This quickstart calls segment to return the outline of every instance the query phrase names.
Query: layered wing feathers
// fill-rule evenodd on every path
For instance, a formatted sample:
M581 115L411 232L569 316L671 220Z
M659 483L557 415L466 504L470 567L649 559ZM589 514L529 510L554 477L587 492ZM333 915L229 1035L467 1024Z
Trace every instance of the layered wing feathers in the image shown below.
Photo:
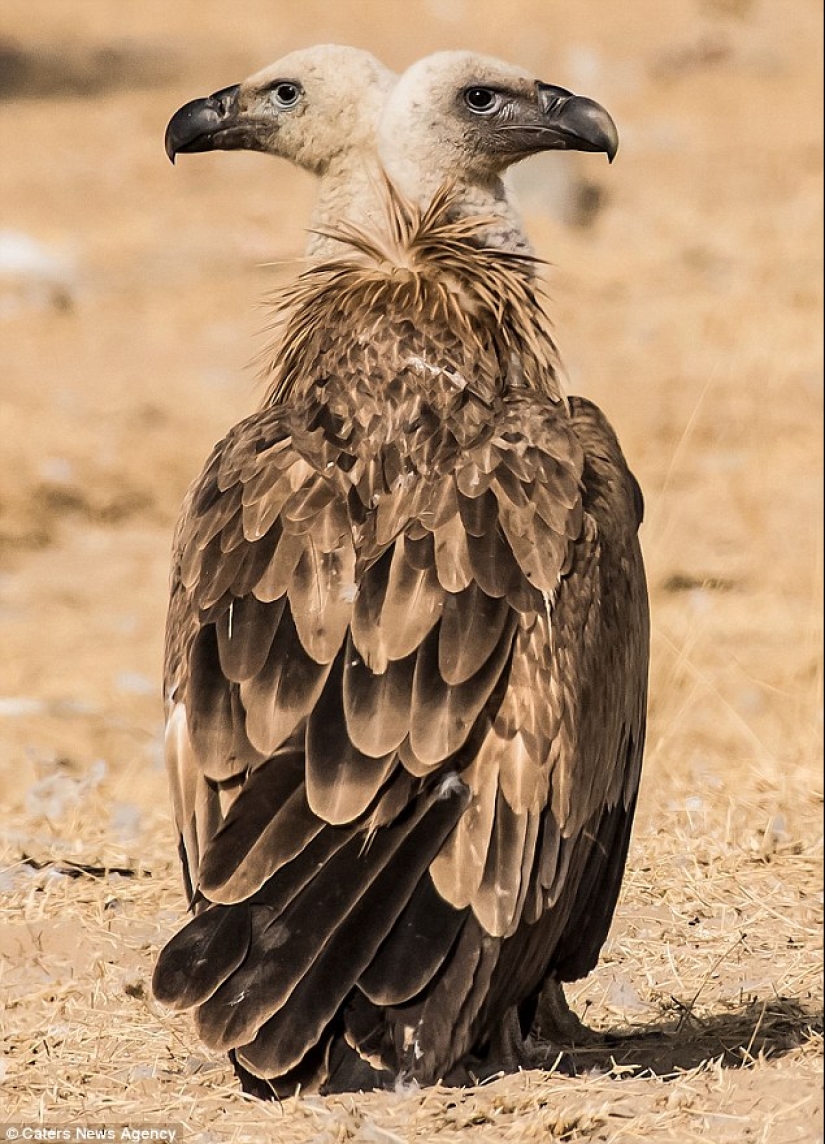
M217 448L187 498L176 536L166 650L167 755L175 812L197 916L162 952L154 978L157 995L173 1005L198 1007L198 1026L207 1044L233 1050L240 1065L257 1077L346 1074L351 1049L374 1069L435 1080L488 1037L504 1006L536 992L547 972L576 973L598 953L615 906L632 818L643 742L647 621L638 542L639 496L610 429L589 403L561 404L523 389L507 392L486 351L469 356L452 330L437 358L407 330L411 352L387 366L378 346L355 373L334 347L317 359L324 386L242 421ZM401 345L401 319L387 330L387 344Z

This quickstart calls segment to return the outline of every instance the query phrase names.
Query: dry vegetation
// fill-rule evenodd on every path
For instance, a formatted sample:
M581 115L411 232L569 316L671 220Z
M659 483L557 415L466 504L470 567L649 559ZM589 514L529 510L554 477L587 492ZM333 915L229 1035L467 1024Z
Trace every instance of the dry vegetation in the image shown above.
M186 1140L469 1144L529 1140L809 1142L822 1139L821 587L821 264L820 7L814 0L667 0L666 4L548 6L544 0L411 0L407 3L250 0L232 10L207 0L116 5L100 0L6 0L0 25L3 226L35 242L51 260L36 273L9 269L9 232L0 235L0 437L3 453L0 523L0 762L3 774L0 879L1 1119L57 1124L184 1125ZM369 46L396 68L437 46L473 46L514 60L604 101L624 131L618 163L548 157L520 171L517 185L538 250L552 261L547 283L572 389L598 399L614 422L648 497L644 539L654 614L651 726L643 794L621 907L599 971L570 991L577 1009L606 1039L573 1057L577 1076L540 1069L464 1091L435 1089L260 1106L241 1097L224 1062L199 1046L189 1019L159 1010L147 990L154 954L183 911L160 754L159 662L169 535L182 492L215 438L255 404L250 362L265 318L255 304L300 251L311 189L307 178L256 156L206 156L168 168L160 145L166 117L185 100L234 81L291 48L329 39Z

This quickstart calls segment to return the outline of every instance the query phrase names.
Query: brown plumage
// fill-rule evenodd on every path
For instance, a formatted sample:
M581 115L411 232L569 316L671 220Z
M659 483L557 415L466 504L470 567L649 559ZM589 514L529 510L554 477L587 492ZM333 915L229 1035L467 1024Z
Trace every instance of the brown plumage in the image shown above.
M566 404L556 382L554 349L535 291L531 258L474 242L488 220L457 219L448 190L421 213L388 187L389 224L375 236L347 226L334 236L351 254L307 270L288 296L280 356L267 402L220 441L188 495L175 538L165 669L170 777L195 917L161 952L153 984L160 1001L195 1008L198 1029L209 1046L231 1051L249 1088L289 1095L297 1085L331 1090L460 1076L471 1054L483 1055L507 1012L517 1005L527 1028L544 979L573 980L592 970L612 917L625 859L641 764L646 700L647 606L638 540L642 501L611 429L597 408L581 398Z

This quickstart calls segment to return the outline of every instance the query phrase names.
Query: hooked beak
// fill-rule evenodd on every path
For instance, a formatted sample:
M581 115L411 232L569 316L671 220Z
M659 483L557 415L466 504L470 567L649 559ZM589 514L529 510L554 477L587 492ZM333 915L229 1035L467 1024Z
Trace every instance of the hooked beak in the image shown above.
M611 164L617 152L619 141L617 128L612 118L601 105L585 97L577 96L563 88L547 84L537 83L539 107L543 118L542 128L553 135L554 140L547 149L565 149L606 153Z
M240 85L232 85L208 97L194 100L186 104L175 113L167 125L165 136L165 150L173 164L177 154L219 150L246 149L257 150L260 146L258 135L263 124L245 115L239 105Z

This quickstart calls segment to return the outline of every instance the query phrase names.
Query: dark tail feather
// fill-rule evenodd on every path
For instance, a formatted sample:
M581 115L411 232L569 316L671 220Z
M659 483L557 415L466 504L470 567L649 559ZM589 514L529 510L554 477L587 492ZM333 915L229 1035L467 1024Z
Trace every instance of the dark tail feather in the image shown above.
M392 1073L374 1068L354 1049L341 1036L334 1041L330 1055L328 1077L321 1087L321 1093L326 1094L342 1092L364 1092L376 1089L386 1089L394 1084L395 1078Z
M322 823L308 811L302 790L303 770L303 745L293 742L280 749L271 759L252 770L224 822L205 848L199 869L199 887L208 899L226 904L246 899L260 887L272 873L290 861L321 828Z
M251 936L249 908L244 904L233 907L218 907L205 910L169 941L161 952L153 974L152 989L157 1000L170 1007L184 1009L205 1002L238 967L247 955Z
M229 1058L240 1081L243 1091L263 1100L284 1100L293 1096L299 1091L316 1091L327 1078L329 1071L329 1060L332 1038L326 1037L309 1051L296 1068L281 1076L271 1079L259 1077L247 1069L234 1050L229 1052Z
M432 809L436 821L443 815L452 825L466 804L467 790L460 783L461 797L439 798L437 787L417 802L414 810L378 831L367 848L363 837L351 837L313 878L311 891L299 895L281 915L263 903L254 910L250 953L244 962L198 1012L197 1022L201 1036L211 1047L227 1049L250 1044L260 1029L285 1003L335 934L346 920L363 897L375 908L371 887L397 851ZM337 990L338 1003L342 1002L347 992ZM432 803L443 809L437 815ZM406 896L399 903L399 910L406 903Z
M600 822L597 832L599 842L591 852L576 899L576 908L569 918L554 958L554 974L561 981L576 981L590 973L597 963L600 952L609 932L622 883L632 828L636 801L635 797L628 809L621 802L608 813L613 819L607 824Z
M423 998L386 1010L386 1018L390 1027L396 1071L402 1071L409 1077L433 1082L440 1079L441 1072L446 1073L469 1046L464 1044L464 1038L456 1035L456 1027L472 993L482 957L483 933L477 920L470 914L466 918L456 943ZM499 939L489 939L496 948L500 945Z
M467 804L467 790L459 788L440 797L431 791L424 814L412 816L413 828L404 830L388 858L380 862L377 870L367 883L357 870L354 877L339 868L338 877L355 888L357 896L339 927L320 942L315 924L313 961L288 997L259 1030L253 1041L239 1049L239 1058L263 1075L279 1075L299 1061L309 1046L317 1041L405 909L421 878L428 878L427 867ZM298 909L286 924L301 932L304 923ZM317 907L314 893L305 910L315 916ZM371 846L379 847L380 834Z
M363 827L354 824L337 827L323 826L320 833L314 832L303 851L275 873L255 896L253 901L264 905L275 915L282 913L293 900L324 870L346 843L358 833L362 837ZM402 812L411 799L410 787L411 777L399 768L383 789L372 813L376 828L391 824Z
M456 910L437 893L429 875L425 875L419 882L403 912L368 967L358 980L358 987L368 999L378 1005L399 1005L415 997L432 979L449 953L468 914L468 909Z

